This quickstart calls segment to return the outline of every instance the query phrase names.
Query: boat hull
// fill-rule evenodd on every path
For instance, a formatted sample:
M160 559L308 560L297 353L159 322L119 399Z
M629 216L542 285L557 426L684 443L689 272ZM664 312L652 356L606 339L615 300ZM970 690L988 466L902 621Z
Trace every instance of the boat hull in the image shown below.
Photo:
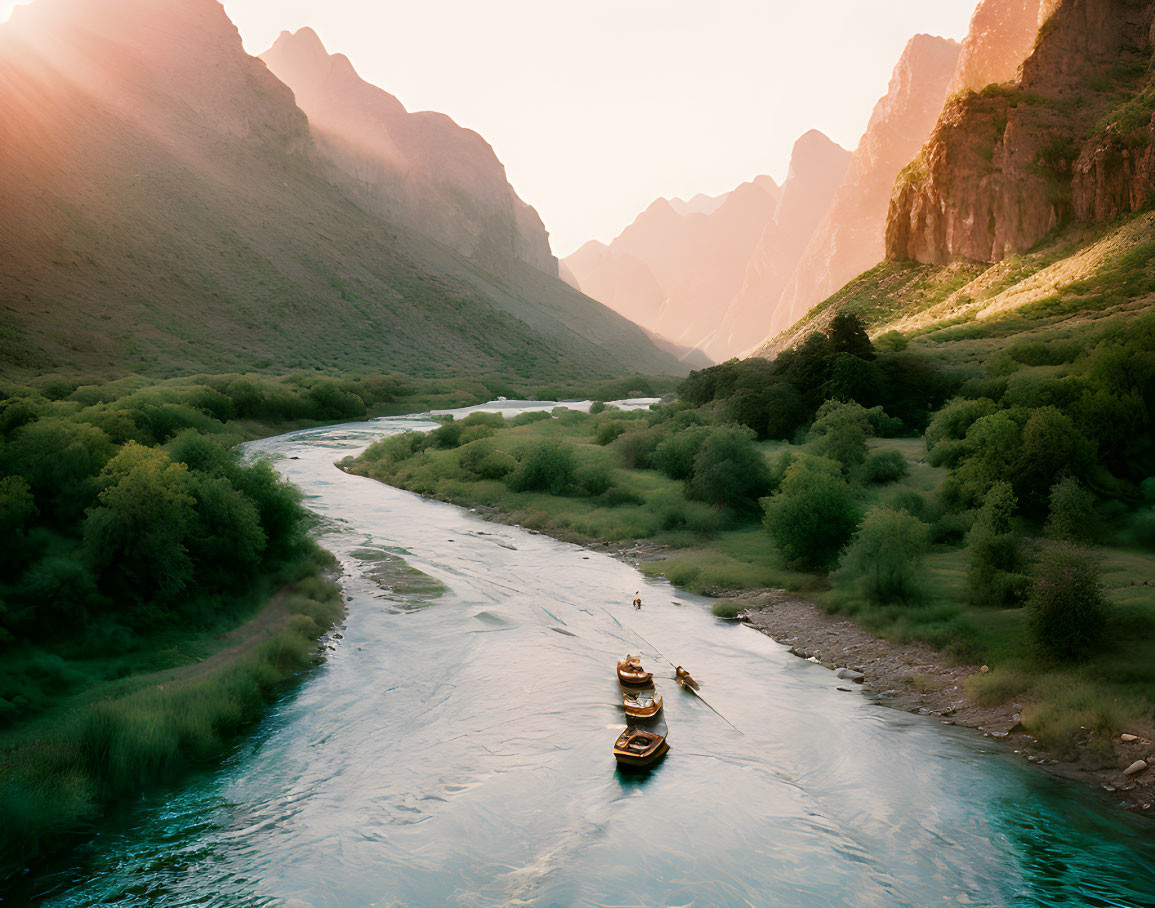
M649 766L663 758L669 750L669 745L664 737L648 732L640 732L634 729L627 729L615 744L614 751L615 759L620 766L639 768Z

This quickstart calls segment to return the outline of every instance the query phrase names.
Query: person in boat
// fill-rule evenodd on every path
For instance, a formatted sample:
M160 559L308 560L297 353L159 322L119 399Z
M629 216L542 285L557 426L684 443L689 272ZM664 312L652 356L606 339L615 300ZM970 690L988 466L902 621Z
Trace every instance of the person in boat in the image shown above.
M675 680L679 683L697 690L699 686L690 673L680 666L676 666L676 671Z

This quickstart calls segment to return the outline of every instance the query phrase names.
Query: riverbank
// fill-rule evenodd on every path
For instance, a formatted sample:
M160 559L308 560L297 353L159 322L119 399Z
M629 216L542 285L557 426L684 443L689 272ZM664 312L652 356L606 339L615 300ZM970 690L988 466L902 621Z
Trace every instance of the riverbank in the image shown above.
M220 759L292 678L319 660L318 641L336 624L344 609L331 561L318 557L303 575L281 586L251 618L226 632L197 639L191 630L182 646L206 653L191 662L177 662L157 671L130 674L73 693L31 721L6 730L0 738L0 811L8 820L0 829L0 878L65 847L69 841L87 834L110 806L156 786L168 784L195 767Z
M782 589L754 588L739 590L705 590L700 593L717 599L723 611L789 648L792 654L843 674L843 690L860 693L878 704L982 733L1031 764L1051 774L1098 788L1111 803L1155 820L1155 724L1134 721L1127 732L1109 738L1110 751L1104 752L1104 739L1086 732L1065 754L1045 747L1022 726L1022 713L1030 704L1015 700L985 705L968 692L968 683L987 675L982 664L960 663L928 645L918 641L901 643L872 634L847 618L827 612L818 602ZM609 555L642 571L646 576L663 576L662 563L679 552L667 545L641 540L619 543L585 537L571 529L546 527L528 530ZM517 517L493 507L475 506L468 510L490 522L518 526ZM1128 776L1123 770L1141 760L1151 768Z

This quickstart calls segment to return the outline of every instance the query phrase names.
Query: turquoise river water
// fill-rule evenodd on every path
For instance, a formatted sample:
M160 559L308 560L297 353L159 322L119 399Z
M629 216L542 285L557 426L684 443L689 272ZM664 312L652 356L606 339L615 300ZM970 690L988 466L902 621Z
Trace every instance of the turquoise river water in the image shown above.
M127 809L65 868L45 873L30 888L45 905L372 906L934 906L1155 906L1155 827L1106 804L1100 792L1051 778L976 733L875 705L833 676L745 626L714 619L708 601L643 578L629 565L543 536L482 521L468 512L340 472L332 464L388 433L431 426L419 418L393 418L299 432L251 444L250 451L271 456L323 520L320 541L342 560L349 613L324 662L282 699L222 766ZM641 654L664 689L671 750L664 762L642 776L617 772L610 749L623 721L613 666L627 649ZM445 583L448 592L433 601L390 594L368 575L394 554ZM671 672L663 656L691 669L725 720L660 676ZM645 608L636 612L629 604L639 587Z

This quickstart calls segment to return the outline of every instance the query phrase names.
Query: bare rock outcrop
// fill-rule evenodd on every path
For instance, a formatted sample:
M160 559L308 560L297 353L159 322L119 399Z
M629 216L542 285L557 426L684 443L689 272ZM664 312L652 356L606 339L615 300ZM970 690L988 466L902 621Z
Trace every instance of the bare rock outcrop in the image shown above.
M887 258L943 264L959 257L991 262L1029 249L1056 228L1074 220L1095 221L1134 212L1149 202L1153 191L1152 118L1155 102L1150 71L1155 3L1132 0L1060 0L1051 10L1016 81L951 98L921 155L899 177L892 197L886 237Z

